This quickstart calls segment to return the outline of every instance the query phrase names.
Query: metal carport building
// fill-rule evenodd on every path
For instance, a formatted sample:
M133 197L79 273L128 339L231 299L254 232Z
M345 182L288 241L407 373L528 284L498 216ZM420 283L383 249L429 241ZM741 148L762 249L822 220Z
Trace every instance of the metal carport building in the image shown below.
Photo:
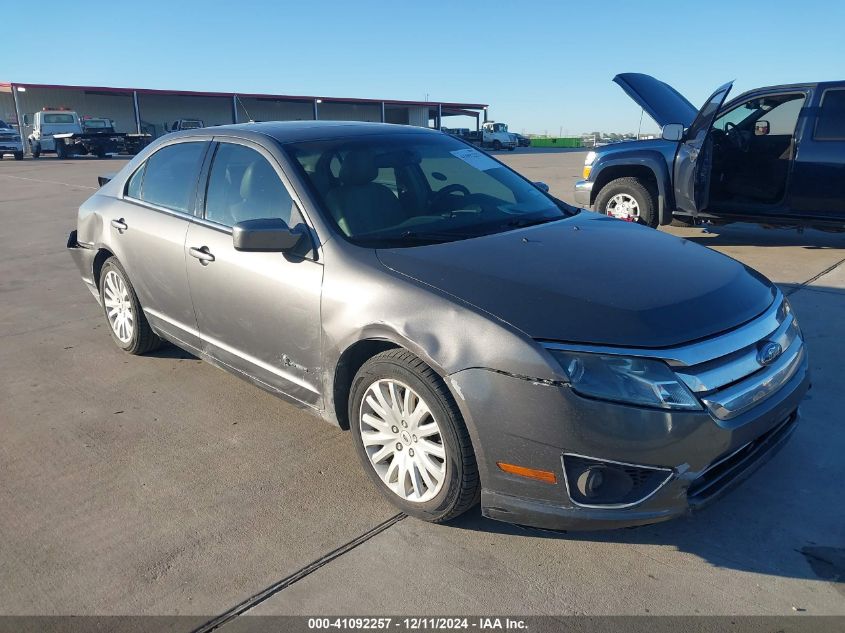
M342 120L371 121L439 128L445 116L474 116L477 129L480 121L487 119L487 104L350 98L223 92L209 92L92 86L58 85L8 82L0 84L0 118L16 126L22 120L22 135L25 139L31 131L32 113L47 108L66 108L88 116L111 118L118 132L149 132L154 138L167 132L166 127L179 119L201 119L209 126L251 121L286 120Z

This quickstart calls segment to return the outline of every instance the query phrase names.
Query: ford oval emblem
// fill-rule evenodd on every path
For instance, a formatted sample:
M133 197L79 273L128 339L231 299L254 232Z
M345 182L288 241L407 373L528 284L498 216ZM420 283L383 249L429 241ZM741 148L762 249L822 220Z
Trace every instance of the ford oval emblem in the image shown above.
M767 341L760 348L757 355L757 360L761 365L765 366L769 365L779 358L782 353L782 346L778 343L771 341Z

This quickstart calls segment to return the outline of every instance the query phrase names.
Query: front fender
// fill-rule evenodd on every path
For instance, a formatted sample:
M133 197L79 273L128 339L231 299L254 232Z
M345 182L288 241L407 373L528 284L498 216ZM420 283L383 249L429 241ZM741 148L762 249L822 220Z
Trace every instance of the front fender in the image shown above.
M613 152L603 155L599 155L593 165L590 178L596 184L593 186L590 203L594 203L600 189L609 181L647 169L655 179L658 191L658 211L660 224L669 224L675 204L670 171L667 159L661 152L653 150L628 150L623 152Z

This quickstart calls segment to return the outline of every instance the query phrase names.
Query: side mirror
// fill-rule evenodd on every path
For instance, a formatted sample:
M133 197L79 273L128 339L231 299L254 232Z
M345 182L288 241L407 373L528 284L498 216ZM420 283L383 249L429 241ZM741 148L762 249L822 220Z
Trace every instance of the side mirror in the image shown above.
M233 244L235 249L239 251L256 252L288 252L293 251L302 244L305 239L305 232L296 229L292 229L280 218L265 218L242 221L233 226Z
M533 183L536 187L545 193L548 193L550 189L549 185L544 182L538 181L537 181Z
M755 136L764 136L770 134L770 125L768 121L764 120L757 120L754 127L754 132Z
M669 141L679 141L683 138L684 130L684 126L681 124L672 123L663 126L661 133L662 139Z

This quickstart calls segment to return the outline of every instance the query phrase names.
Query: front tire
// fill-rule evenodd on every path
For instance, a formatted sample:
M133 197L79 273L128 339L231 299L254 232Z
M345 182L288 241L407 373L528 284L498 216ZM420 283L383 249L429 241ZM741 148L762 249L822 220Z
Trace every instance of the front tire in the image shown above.
M55 150L57 159L62 160L67 158L68 154L67 148L63 142L55 141Z
M363 365L354 378L350 394L348 415L355 445L365 470L383 495L404 513L429 522L446 522L462 514L478 502L480 487L477 465L468 432L455 402L439 375L418 358L405 349L391 349L374 356Z
M493 149L499 151L502 149L502 145L500 141L496 140L493 143Z
M41 147L40 143L36 142L31 142L30 145L32 157L35 159L39 158L41 154Z
M624 220L643 224L653 228L658 227L657 196L651 184L635 177L625 177L613 180L606 184L600 191L596 199L594 207L597 212Z
M14 152L14 158L16 161L20 161L23 160L24 156L23 152L21 151L19 152Z
M161 345L161 340L152 330L144 314L134 290L123 267L115 257L110 257L104 264L100 273L100 297L109 330L116 345L125 352L135 355L139 355L152 351Z

